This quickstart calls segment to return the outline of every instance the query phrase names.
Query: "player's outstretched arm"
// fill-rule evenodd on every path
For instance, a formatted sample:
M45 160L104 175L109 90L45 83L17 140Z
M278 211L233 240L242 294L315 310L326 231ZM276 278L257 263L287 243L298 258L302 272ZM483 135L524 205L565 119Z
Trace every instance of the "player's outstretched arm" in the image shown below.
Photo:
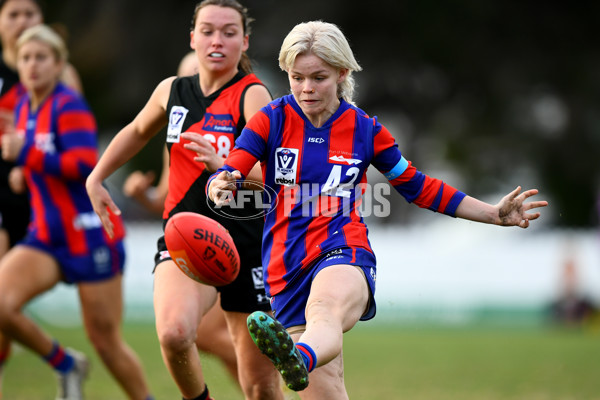
M502 198L498 204L494 205L489 204L467 195L462 201L456 210L455 216L461 218L479 222L504 226L518 226L522 228L528 228L530 221L540 218L540 212L529 213L530 210L547 206L548 201L534 201L526 203L526 199L539 193L537 189L532 189L522 192L520 186Z
M172 77L164 80L157 86L147 103L133 120L115 135L91 172L86 181L86 188L95 212L98 214L107 233L112 237L113 227L108 211L109 208L114 214L119 215L120 211L103 185L103 181L128 161L143 148L152 137L158 133L163 126L168 122L165 112L172 82L176 77Z

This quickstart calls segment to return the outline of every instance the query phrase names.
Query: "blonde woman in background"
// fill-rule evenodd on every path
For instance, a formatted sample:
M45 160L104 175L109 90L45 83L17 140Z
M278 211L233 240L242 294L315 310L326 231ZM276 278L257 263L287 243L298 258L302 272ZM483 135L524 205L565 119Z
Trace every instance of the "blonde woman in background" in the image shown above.
M19 77L16 68L17 51L16 46L17 39L24 30L43 22L42 6L39 0L0 0L0 41L1 45L0 62L0 137L5 133L14 132L14 109L19 98L24 94L25 90L19 82ZM22 170L11 163L0 158L0 260L9 249L25 236L29 221L30 211ZM61 75L61 80L74 89L81 92L82 88L78 73L72 65L67 63ZM10 352L10 341L0 331L0 398L2 394L2 370Z
M31 300L62 282L77 285L84 327L89 339L103 362L131 400L151 400L148 386L138 357L122 338L120 329L123 307L122 278L125 257L123 241L124 231L120 217L112 214L111 218L117 228L112 238L106 235L85 191L85 180L97 161L97 130L94 117L82 96L59 81L67 60L67 50L61 37L46 25L37 25L26 30L17 40L17 65L21 82L27 91L15 109L16 132L2 136L2 158L23 167L30 194L32 216L26 237L8 252L0 261L0 329L11 338L37 354L55 370L58 378L58 399L76 400L84 398L82 384L88 372L88 359L84 354L64 347L24 313L24 308Z

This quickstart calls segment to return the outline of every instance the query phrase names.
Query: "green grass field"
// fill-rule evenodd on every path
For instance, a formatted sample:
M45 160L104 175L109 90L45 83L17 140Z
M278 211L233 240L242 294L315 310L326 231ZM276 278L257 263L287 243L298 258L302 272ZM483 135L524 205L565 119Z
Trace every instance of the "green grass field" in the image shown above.
M589 400L600 399L600 334L591 332L542 328L476 328L422 327L395 325L386 326L372 322L361 324L345 336L346 382L351 399L389 400L396 399L423 400L551 400ZM3 380L3 400L46 400L54 398L55 384L53 372L35 356L21 349L16 349L6 367ZM157 400L181 398L162 363L153 326L149 324L128 324L124 331L126 338L142 359L153 393ZM48 330L66 345L83 351L89 355L93 364L86 390L88 400L117 400L126 398L93 353L81 329L47 326ZM204 368L212 395L218 400L234 400L243 398L218 362L204 355Z

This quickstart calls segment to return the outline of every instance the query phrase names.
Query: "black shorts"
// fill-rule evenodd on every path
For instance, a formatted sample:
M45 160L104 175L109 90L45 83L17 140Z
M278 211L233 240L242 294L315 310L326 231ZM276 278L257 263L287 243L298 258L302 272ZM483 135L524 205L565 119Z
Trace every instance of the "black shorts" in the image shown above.
M237 248L240 258L240 271L238 276L235 281L228 285L216 287L217 291L221 293L221 306L225 311L251 313L258 310L263 311L271 311L269 298L266 295L264 287L261 254L261 246L252 246L254 247ZM166 260L171 260L163 235L157 240L157 252L155 256L155 268L160 263Z
M26 196L19 202L9 202L11 203L0 202L0 228L6 230L10 239L10 247L12 247L19 241L25 237L30 219L30 210L29 201Z

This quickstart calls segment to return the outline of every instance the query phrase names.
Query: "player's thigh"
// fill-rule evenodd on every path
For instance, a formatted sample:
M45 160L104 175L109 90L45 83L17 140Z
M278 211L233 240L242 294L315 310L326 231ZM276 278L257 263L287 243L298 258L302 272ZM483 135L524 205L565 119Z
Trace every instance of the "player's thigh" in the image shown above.
M224 313L217 300L214 305L206 312L197 328L197 340L209 342L212 341L215 336L223 334L229 337L228 329Z
M195 331L203 315L205 315L215 302L217 297L217 290L213 287L201 284L187 277L177 266L172 260L167 260L157 265L154 274L154 306L157 326L157 330L164 325L169 325L176 322L180 324L184 323L195 332Z
M53 287L61 280L62 276L59 266L56 261L52 256L45 252L35 248L27 246L18 245L6 253L0 262L0 301L4 307L19 308L38 295L47 291Z
M90 335L96 334L106 334L117 331L122 318L123 308L122 274L119 273L108 279L100 281L90 282L81 282L78 284L79 294L83 319L86 329Z
M231 354L235 358L232 341L224 315L224 312L217 302L202 318L196 329L196 334L195 343L199 350L215 354Z
M326 313L340 323L344 331L351 329L365 312L369 299L369 287L363 272L357 267L350 265L331 265L319 271L313 280L306 308L306 315L307 321L314 319L316 315Z

